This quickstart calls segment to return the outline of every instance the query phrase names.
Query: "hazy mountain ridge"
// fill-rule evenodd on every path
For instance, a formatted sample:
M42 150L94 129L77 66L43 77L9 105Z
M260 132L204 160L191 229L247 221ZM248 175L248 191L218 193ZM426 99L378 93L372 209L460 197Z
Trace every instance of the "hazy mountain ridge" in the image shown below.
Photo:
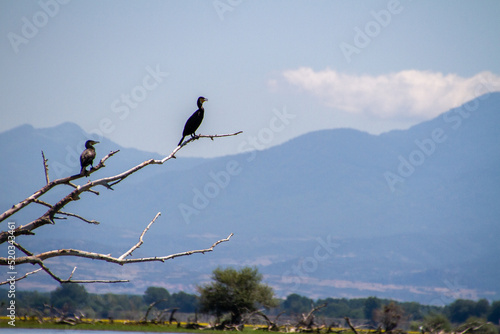
M36 232L41 241L26 236L26 244L39 249L78 243L82 248L116 254L134 244L143 229L159 210L163 213L146 238L146 242L134 255L158 255L209 246L217 239L235 233L233 239L210 254L175 260L167 264L148 265L147 276L137 268L120 270L134 272L134 279L127 289L136 289L155 284L160 285L166 277L170 288L200 283L216 265L257 265L280 294L295 292L307 295L340 296L373 295L430 302L449 298L439 291L447 288L451 293L491 298L500 297L500 287L494 278L500 276L500 269L492 265L500 253L500 247L493 237L499 233L500 158L498 125L500 121L500 94L495 92L404 131L394 131L376 136L350 129L325 130L307 134L266 150L212 159L184 159L179 152L178 159L134 175L116 187L113 192L102 189L99 196L85 194L87 198L70 204L66 209L100 221L100 226L91 226L75 221L60 222ZM0 195L0 207L6 208L34 192L44 181L40 150L44 150L52 173L59 169L49 164L57 162L76 173L80 167L71 167L72 142L83 142L86 134L74 124L67 123L51 129L34 129L27 125L0 134L0 153L9 160L0 167L0 186L10 190ZM104 139L97 147L98 158L115 149L123 150L108 161L104 169L92 175L93 179L124 170L157 155L125 148ZM12 218L22 223L28 218L20 213ZM191 207L195 213L188 215L180 207ZM392 186L386 174L391 172L396 180ZM81 269L81 274L91 278L93 272ZM86 262L82 268L89 268L95 264ZM41 209L30 208L32 216ZM229 174L227 166L233 166L233 174ZM99 240L101 232L107 240Z

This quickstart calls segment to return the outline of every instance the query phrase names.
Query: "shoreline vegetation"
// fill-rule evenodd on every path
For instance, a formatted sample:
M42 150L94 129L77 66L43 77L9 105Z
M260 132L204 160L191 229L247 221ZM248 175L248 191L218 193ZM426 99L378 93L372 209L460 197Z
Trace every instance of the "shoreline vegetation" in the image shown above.
M16 318L15 327L8 324L9 318L2 316L0 319L0 328L48 329L67 330L90 330L113 331L148 332L198 333L221 333L222 329L211 328L209 323L190 323L182 322L175 324L171 324L167 322L160 323L125 320L95 319L82 319L82 322L76 324L62 323L57 320L47 318L42 322L32 319L24 319ZM296 332L333 333L355 334L352 330L347 328L321 326L310 331L301 328ZM247 324L243 328L237 329L230 329L225 331L243 332L266 331L270 331L268 326L259 324ZM360 329L356 329L357 334L377 333L377 330ZM295 332L295 328L286 331L288 326L284 325L275 331L278 332ZM407 331L408 334L420 334L416 331ZM198 326L202 327L196 328Z

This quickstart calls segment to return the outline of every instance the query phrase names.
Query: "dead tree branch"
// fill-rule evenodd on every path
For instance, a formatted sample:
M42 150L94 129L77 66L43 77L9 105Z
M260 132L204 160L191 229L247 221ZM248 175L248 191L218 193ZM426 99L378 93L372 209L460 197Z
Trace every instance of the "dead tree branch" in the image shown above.
M349 318L347 317L344 318L346 322L350 328L354 333L354 334L358 334L357 330L356 329L352 324Z
M25 275L19 279L26 278L29 274L33 274L41 269L54 279L60 283L111 283L128 282L128 280L71 280L76 268L76 266L73 270L68 279L63 279L54 274L44 263L45 260L55 257L64 256L70 256L93 259L122 265L131 263L154 262L162 262L179 257L200 253L204 254L212 251L219 244L230 240L233 235L233 232L226 238L216 241L211 247L204 249L187 251L164 256L160 256L140 258L124 259L143 244L143 237L152 225L161 214L160 211L142 232L139 239L139 242L119 257L114 257L109 254L104 254L72 249L59 249L41 253L36 255L27 250L18 243L10 241L9 242L28 256L16 257L15 261L15 265L28 264L26 263L37 265L41 267L40 269ZM0 258L0 265L12 265L11 259L5 258ZM10 281L0 282L0 285L9 283Z
M0 233L0 244L7 241L9 235L15 236L24 235L32 235L34 230L42 226L49 224L54 224L54 216L70 202L80 199L80 195L84 192L93 190L94 187L101 186L111 189L115 185L119 183L132 174L149 165L158 164L162 164L171 159L175 158L175 154L188 143L199 138L211 138L233 136L242 133L241 131L232 134L212 135L201 135L191 138L181 145L175 148L173 152L168 156L160 160L150 159L126 171L116 175L99 179L94 181L89 181L82 185L77 186L74 190L58 202L50 207L48 211L38 218L27 224L16 228L10 233L6 231ZM72 181L83 177L85 175L77 174L72 176L55 180L46 185L29 197L14 206L0 215L0 222L4 220L21 209L33 202L48 191L54 187L61 184L68 184ZM110 157L120 151L113 151L103 158L98 165L89 170L88 175L104 167L104 162Z
M8 280L6 281L0 282L0 285L10 284L10 283L18 281L23 279L32 274L34 274L42 270L42 268L40 268L33 271L27 273L20 277L16 277L16 278L12 280Z
M154 302L150 303L142 320L143 322L147 322L147 318L148 318L150 312L153 308L154 307L161 302L168 300L166 299L161 299Z
M76 218L91 224L100 224L96 221L87 219L74 213L62 211L69 202L79 200L82 193L89 191L99 196L99 192L93 189L100 186L110 189L134 173L149 165L160 165L173 158L177 152L189 143L200 138L213 138L232 136L242 133L241 131L235 133L215 135L202 135L194 136L175 148L171 154L160 160L153 159L147 160L136 166L116 175L88 181L80 185L74 184L73 181L86 177L105 166L105 162L120 150L112 151L100 160L98 164L86 172L50 181L47 160L42 150L43 163L46 183L42 188L4 212L0 216L0 223L33 202L48 208L46 212L36 219L26 224L15 227L9 223L9 230L0 232L0 244L7 242L25 254L25 256L15 257L15 265L30 264L39 266L39 269L27 273L23 276L15 279L20 280L40 271L43 271L60 283L107 283L128 282L128 280L74 280L73 276L76 270L76 266L67 279L60 278L43 262L51 258L63 256L70 256L98 260L122 265L130 263L154 262L163 262L178 257L199 253L211 252L218 244L228 241L233 236L232 232L227 238L216 241L211 247L205 249L193 250L168 255L139 258L127 258L144 243L143 238L152 225L160 215L159 212L143 231L139 238L139 242L133 246L119 257L115 257L110 254L104 254L75 249L60 249L33 254L18 243L16 237L22 235L35 235L34 230L48 224L55 224L56 219ZM55 204L47 203L39 198L58 185L68 185L73 189ZM0 256L0 265L12 265L14 259ZM0 285L8 284L10 280L0 283Z
M161 214L159 211L156 216L153 219L143 231L140 236L139 241L139 242L126 252L119 257L118 260L122 260L129 255L131 255L134 250L140 247L143 243L143 237L147 231L148 231L151 226Z
M48 167L47 163L48 159L46 159L44 154L43 149L41 152L43 160L44 172L45 174L46 184L49 184L49 180Z
M310 312L306 315L302 314L302 319L297 323L296 327L298 328L303 327L308 328L312 328L314 325L314 313L320 309L326 307L328 303L325 303L318 306L312 308Z
M76 174L71 176L55 180L49 183L37 191L32 195L20 202L14 205L9 209L0 215L0 222L4 221L4 220L33 202L33 201L49 191L56 186L62 184L68 184L72 181L83 177L85 176L80 174ZM104 162L119 151L118 149L117 151L113 151L101 159L98 165L91 169L90 173L94 172L105 166L104 165ZM3 239L3 231L0 235L0 243L6 242Z
M61 249L45 252L35 255L32 254L27 256L17 257L15 263L16 265L27 264L37 264L41 266L45 260L56 257L63 256L68 256L92 259L123 265L131 263L154 262L164 262L177 257L186 256L199 253L204 254L212 251L220 243L229 241L233 234L232 232L228 237L217 241L210 247L205 249L187 251L163 256L159 256L127 259L119 257L114 257L109 254L104 254L73 249ZM0 265L7 265L8 260L4 258L0 258Z

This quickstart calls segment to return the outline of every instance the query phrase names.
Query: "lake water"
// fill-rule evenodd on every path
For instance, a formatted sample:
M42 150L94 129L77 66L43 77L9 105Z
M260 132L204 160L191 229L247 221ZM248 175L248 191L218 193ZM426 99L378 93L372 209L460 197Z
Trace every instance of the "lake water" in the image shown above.
M0 328L0 334L24 334L22 333L30 334L125 334L142 333L146 333L150 334L153 332L148 332L136 331L132 332L128 331L129 332L121 331L112 331L90 330L71 330L49 329L37 329L15 328ZM169 334L178 334L180 333L175 333L163 332Z

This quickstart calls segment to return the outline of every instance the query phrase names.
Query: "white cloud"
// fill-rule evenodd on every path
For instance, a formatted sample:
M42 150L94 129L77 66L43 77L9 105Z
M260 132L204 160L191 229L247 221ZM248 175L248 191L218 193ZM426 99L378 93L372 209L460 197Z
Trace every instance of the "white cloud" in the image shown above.
M286 81L320 98L323 103L332 108L354 113L370 114L380 118L406 118L429 119L485 93L500 90L500 77L488 72L482 72L469 78L464 78L454 74L445 75L437 72L410 70L376 76L343 74L330 69L316 72L312 69L304 67L294 70L287 70L282 73ZM277 82L274 80L270 83L270 87L276 88Z

